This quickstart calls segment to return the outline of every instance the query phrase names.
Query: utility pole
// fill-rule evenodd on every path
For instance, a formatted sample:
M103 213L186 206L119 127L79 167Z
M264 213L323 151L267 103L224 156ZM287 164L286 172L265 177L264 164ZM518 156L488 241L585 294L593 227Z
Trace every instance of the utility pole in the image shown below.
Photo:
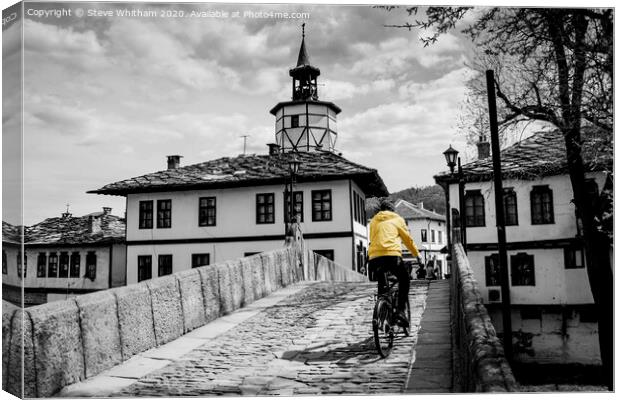
M244 142L243 149L243 155L247 154L246 153L246 148L247 138L251 135L243 135L239 137L242 137Z
M510 294L508 270L508 264L506 244L506 235L504 209L499 138L497 118L496 99L494 75L493 70L486 70L486 77L489 111L489 119L490 125L494 183L495 200L496 222L498 241L498 245L502 307L502 312L504 339L503 340L505 355L508 360L512 360L513 353L512 348L512 337L511 314Z

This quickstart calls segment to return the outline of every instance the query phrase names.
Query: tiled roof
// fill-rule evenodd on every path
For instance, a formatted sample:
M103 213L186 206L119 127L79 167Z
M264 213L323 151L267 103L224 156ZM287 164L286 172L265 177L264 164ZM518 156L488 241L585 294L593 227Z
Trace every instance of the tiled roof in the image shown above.
M551 131L539 132L501 151L501 163L503 179L515 178L529 180L544 176L559 175L568 173L566 149L562 133L557 130ZM583 135L584 141L582 154L586 171L604 171L613 169L613 147L611 135L595 131L591 129L583 129ZM486 181L493 179L492 170L492 156L487 158L473 161L462 166L465 182ZM435 176L436 182L448 182L452 180L449 172L443 172Z
M401 199L397 199L395 206L396 212L405 219L430 219L434 220L445 221L445 216L432 211L421 208L413 204Z
M21 226L15 226L4 221L2 221L2 240L4 243L19 244L21 243Z
M161 171L109 184L99 189L90 191L88 193L122 195L136 193L204 189L253 186L273 184L284 184L284 179L289 176L288 161L293 157L291 153L270 155L252 155L233 157L227 157L174 169ZM359 165L331 152L299 152L296 158L301 162L297 176L297 182L309 182L352 178L368 196L388 196L388 190L376 170Z
M26 227L26 245L72 245L93 244L114 243L123 242L125 239L125 220L119 217L110 214L97 213L80 217L67 216L48 218L41 222L30 227ZM92 225L94 229L89 228Z

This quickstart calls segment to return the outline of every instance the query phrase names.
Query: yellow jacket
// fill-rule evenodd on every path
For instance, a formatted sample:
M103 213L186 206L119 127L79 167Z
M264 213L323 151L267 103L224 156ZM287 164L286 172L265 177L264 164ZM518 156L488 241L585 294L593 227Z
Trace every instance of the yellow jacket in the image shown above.
M388 211L379 211L372 219L370 223L370 243L368 251L369 259L371 259L382 256L402 256L401 243L404 243L414 257L419 257L419 252L409 233L404 219L394 212Z

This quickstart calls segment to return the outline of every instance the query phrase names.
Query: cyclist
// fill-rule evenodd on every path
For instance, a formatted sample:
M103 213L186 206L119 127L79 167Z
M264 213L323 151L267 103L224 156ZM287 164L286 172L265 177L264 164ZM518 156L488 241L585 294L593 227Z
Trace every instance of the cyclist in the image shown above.
M370 243L368 251L369 261L369 270L378 271L380 267L383 271L388 270L398 278L398 305L397 322L404 327L408 327L409 323L405 310L408 297L410 283L406 268L402 262L401 242L405 244L413 256L417 258L418 264L421 263L419 252L409 233L405 220L396 213L394 205L387 197L380 201L380 210L372 219L370 223ZM385 272L376 274L378 282L379 295L388 287L385 278Z

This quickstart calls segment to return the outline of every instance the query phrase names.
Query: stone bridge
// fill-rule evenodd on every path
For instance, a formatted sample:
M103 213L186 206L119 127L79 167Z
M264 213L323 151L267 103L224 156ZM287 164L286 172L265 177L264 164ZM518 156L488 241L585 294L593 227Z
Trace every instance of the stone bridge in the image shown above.
M383 360L377 355L372 337L371 320L376 285L364 277L321 256L294 245L289 247L229 262L189 270L126 287L108 290L22 310L3 302L3 389L20 397L189 396L237 395L380 394L477 391L514 391L516 385L490 320L482 304L466 258L459 244L453 250L453 277L448 281L413 281L410 290L412 334L408 337L398 337L391 355Z

